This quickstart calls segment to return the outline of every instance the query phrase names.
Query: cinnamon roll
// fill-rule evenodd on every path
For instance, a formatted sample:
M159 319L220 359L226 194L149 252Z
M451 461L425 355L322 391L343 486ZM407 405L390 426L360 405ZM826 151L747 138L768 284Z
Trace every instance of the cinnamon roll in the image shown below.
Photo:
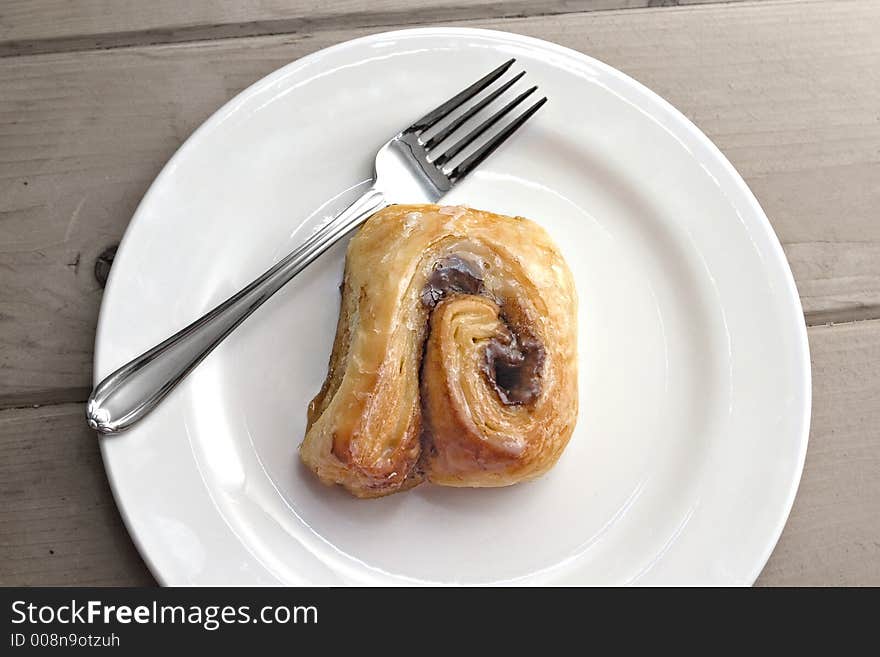
M456 207L395 205L374 214L352 239L347 252L340 314L326 382L309 406L307 431L299 450L302 460L326 484L339 484L358 497L379 497L411 488L425 480L446 486L475 487L505 486L542 475L555 464L570 438L577 418L576 295L572 276L560 253L542 228L527 219Z

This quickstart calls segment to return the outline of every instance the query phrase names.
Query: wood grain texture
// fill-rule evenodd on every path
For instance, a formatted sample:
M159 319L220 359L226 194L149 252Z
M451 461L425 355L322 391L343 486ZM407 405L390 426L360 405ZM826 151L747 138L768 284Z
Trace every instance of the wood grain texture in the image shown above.
M0 567L0 586L27 585L149 585L154 583L131 542L119 516L106 480L95 434L84 425L82 405L66 404L46 408L10 409L0 412Z
M400 26L457 20L492 19L618 9L699 4L715 2L736 2L741 0L505 0L421 0L415 3L409 0L227 0L184 2L177 0L76 0L5 0L0 6L0 57L8 56L214 39L372 27Z
M744 175L767 212L790 258L809 323L880 316L880 110L880 43L873 28L880 20L880 2L766 3L572 14L513 20L467 22L541 37L579 49L622 69L669 99L709 134ZM0 406L84 400L90 381L91 355L100 291L92 273L96 256L118 241L140 198L167 159L196 126L236 92L282 64L334 43L376 30L362 29L114 50L0 59L0 340Z
M880 320L809 329L813 368L813 422L805 470L789 522L776 549L757 584L764 585L880 585L880 429ZM0 585L20 584L37 585L145 585L153 581L136 555L113 504L100 461L96 436L86 428L80 404L66 404L42 408L0 410Z
M880 320L813 328L809 331L813 374L813 409L810 441L804 472L791 515L779 543L758 581L758 585L825 585L846 586L863 585L880 586L880 366Z

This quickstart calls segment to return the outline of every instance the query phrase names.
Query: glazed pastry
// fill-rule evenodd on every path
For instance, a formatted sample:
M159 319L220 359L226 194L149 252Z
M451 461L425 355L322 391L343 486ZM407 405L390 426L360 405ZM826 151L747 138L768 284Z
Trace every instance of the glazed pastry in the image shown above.
M325 484L339 484L358 497L378 497L410 488L425 480L446 486L479 487L503 486L540 476L555 464L571 436L577 416L576 295L570 270L543 229L529 220L458 207L392 205L371 217L353 238L348 249L342 292L342 305L326 382L309 407L307 432L299 451L303 460Z

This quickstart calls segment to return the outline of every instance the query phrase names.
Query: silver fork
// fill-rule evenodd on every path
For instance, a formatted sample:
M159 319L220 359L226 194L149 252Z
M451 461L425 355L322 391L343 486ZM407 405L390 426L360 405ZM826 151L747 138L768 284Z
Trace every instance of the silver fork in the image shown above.
M502 127L489 131L538 88L532 87L514 98L440 153L438 147L456 134L462 126L511 88L524 72L512 77L459 114L428 138L428 132L506 74L514 63L513 58L434 109L384 144L376 154L373 184L369 190L295 250L239 292L172 336L115 371L97 385L88 399L86 414L89 425L101 433L114 433L126 429L145 416L228 335L264 302L331 246L382 208L395 203L434 203L471 172L534 114L548 99L542 98ZM485 135L486 139L468 154L467 149ZM451 161L464 153L464 157L453 167Z

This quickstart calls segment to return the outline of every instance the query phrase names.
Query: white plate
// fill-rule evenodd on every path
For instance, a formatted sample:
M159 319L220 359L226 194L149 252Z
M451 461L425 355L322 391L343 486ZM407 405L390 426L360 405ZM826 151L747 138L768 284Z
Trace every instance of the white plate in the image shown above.
M703 134L665 101L620 72L577 52L514 34L459 28L428 28L380 34L341 44L289 64L241 93L207 121L170 161L140 204L120 248L104 298L97 336L95 369L98 379L184 325L244 285L298 243L325 215L341 208L370 175L373 154L380 143L420 114L512 55L551 100L532 122L447 199L451 202L534 218L556 238L575 273L580 299L581 416L559 465L541 480L504 489L472 490L430 486L378 500L362 501L320 484L297 460L308 402L323 381L335 327L344 245L339 245L263 307L210 356L153 414L130 432L101 440L110 481L130 532L154 574L165 584L362 584L433 583L748 584L754 581L779 537L795 494L806 449L810 409L809 356L801 306L787 261L765 215L739 175Z

